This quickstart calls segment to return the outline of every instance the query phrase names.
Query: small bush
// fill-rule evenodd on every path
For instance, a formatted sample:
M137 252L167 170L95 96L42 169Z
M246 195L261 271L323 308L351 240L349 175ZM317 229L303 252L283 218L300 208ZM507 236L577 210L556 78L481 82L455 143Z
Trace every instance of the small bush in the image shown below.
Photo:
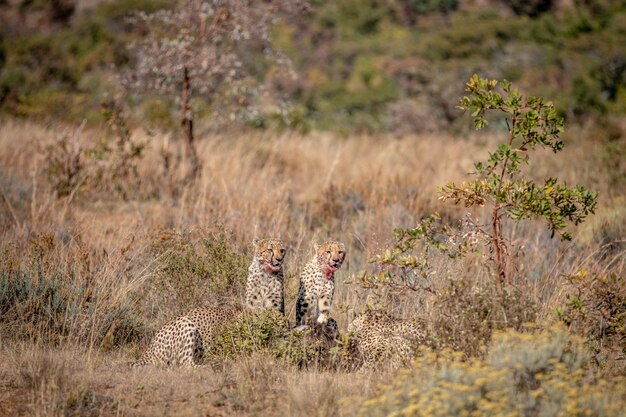
M106 193L113 193L120 196L127 201L131 195L139 195L141 188L141 179L138 172L137 165L142 158L145 145L132 139L129 124L122 105L114 100L107 100L101 103L102 113L105 118L108 132L97 140L92 147L85 151L85 155L89 160L89 185L91 189Z
M151 251L159 260L160 268L153 280L158 292L160 308L173 309L171 316L178 314L187 309L205 304L216 305L224 304L237 306L244 293L249 259L237 250L226 232L218 228L201 233L204 237L195 236L190 233L182 233L163 231L156 236L152 245Z
M414 362L413 368L400 373L391 384L373 398L362 403L358 416L386 416L391 415L414 416L539 416L588 415L619 416L623 414L623 405L626 398L626 386L623 379L609 381L590 378L586 373L585 352L580 340L569 336L563 328L558 327L537 333L522 333L510 330L496 335L491 343L485 360L464 361L461 354L446 350L438 354L428 350Z
M244 313L233 322L226 324L217 331L212 352L210 352L210 356L232 358L242 355L248 355L259 352L266 352L272 350L277 340L286 337L289 330L289 322L282 314L271 309L266 309L257 314L253 313Z
M336 363L334 356L337 353L335 335L325 331L325 327L314 322L305 330L291 330L288 319L274 310L268 309L257 313L246 312L237 318L234 322L226 324L218 330L212 346L208 353L209 358L228 358L232 359L242 356L250 356L254 354L268 354L281 363L301 367L312 367L317 368L328 367Z
M456 351L461 351L470 357L480 354L481 347L490 340L494 331L509 328L520 330L525 323L532 322L536 319L537 307L531 298L522 291L514 288L506 288L500 292L494 285L486 284L479 288L464 280L450 280L447 286L433 298L432 323L432 329L428 336L429 344L437 348L450 348Z
M81 136L83 124L71 134L65 134L58 137L44 149L44 172L51 187L56 192L58 197L62 197L78 191L94 193L98 191L102 195L116 195L126 200L133 196L141 196L142 182L138 172L138 163L143 157L144 143L139 143L132 139L130 129L122 108L118 102L111 100L101 103L102 112L107 124L107 134L99 138L86 147L82 143Z
M82 147L77 142L74 137L68 135L63 135L58 138L51 144L45 146L45 153L44 172L49 184L59 197L68 195L75 191L83 184L86 179L85 165Z
M109 266L101 269L95 266L87 248L81 245L69 249L53 235L45 234L33 238L25 251L27 256L18 255L18 249L4 247L0 261L0 314L2 318L0 332L15 339L31 340L58 345L64 342L84 343L108 349L139 339L142 329L134 311L133 294L125 292L121 298L116 291L120 290L122 275L121 271L108 271ZM27 259L26 265L19 259ZM106 273L114 273L114 279Z
M598 275L582 270L573 276L569 277L571 288L564 305L557 309L558 316L573 332L584 337L593 355L593 360L605 373L626 376L626 346L624 342L626 338L626 283L624 278L614 274Z

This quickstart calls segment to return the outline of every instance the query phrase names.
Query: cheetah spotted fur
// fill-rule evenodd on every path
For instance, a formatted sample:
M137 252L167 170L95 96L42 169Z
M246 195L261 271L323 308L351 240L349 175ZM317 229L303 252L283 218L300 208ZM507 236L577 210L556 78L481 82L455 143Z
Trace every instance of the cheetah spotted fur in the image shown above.
M254 252L254 257L249 267L246 286L246 307L252 310L268 308L274 308L284 315L284 285L283 270L282 266L286 252L286 246L282 240L276 239L260 239L256 238L253 240Z
M342 243L334 241L328 241L320 245L315 244L315 252L313 257L303 270L300 277L299 293L296 305L296 326L305 325L309 315L316 315L318 323L323 324L328 320L333 299L335 286L334 278L334 274L340 267L345 260L346 252L345 247Z
M194 367L201 364L205 353L210 347L210 343L217 328L225 323L238 317L242 312L232 308L206 307L200 307L190 311L163 326L156 334L141 359L131 366L137 367L149 365L162 366L179 366Z
M424 323L419 320L405 320L393 317L384 312L376 311L368 311L356 317L348 326L348 334L352 334L351 348L361 363L363 369L373 369L386 364L393 369L397 369L408 364L415 355L417 347L425 342L426 336Z

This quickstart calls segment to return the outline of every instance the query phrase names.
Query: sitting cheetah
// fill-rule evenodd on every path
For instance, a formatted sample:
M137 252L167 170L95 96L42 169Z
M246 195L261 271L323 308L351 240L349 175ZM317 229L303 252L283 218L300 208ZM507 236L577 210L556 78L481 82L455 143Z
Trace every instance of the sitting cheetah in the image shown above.
M317 322L323 324L328 320L333 298L335 285L334 280L334 273L342 264L346 256L345 246L341 243L333 241L328 241L320 245L315 244L315 252L313 257L310 262L306 265L301 275L300 280L299 294L296 305L296 327L305 324L308 312L311 315L317 315Z
M167 366L174 365L195 367L202 363L205 352L209 348L208 344L213 337L215 330L222 324L239 316L241 311L231 308L202 307L194 309L166 324L157 332L145 353L139 361L135 362L132 366L137 367L148 365Z
M202 362L203 357L208 348L217 327L238 317L242 311L227 308L207 307L200 307L192 310L168 323L157 332L143 357L132 366L157 365L168 365L195 366ZM284 244L280 240L272 239L266 239L260 240L255 238L253 242L255 249L254 258L248 270L246 301L247 307L254 308L274 307L284 315L282 262L285 254Z
M250 266L249 265L246 287L246 307L252 309L273 308L284 314L283 270L282 265L286 251L286 246L280 239L262 239L254 238L253 242L254 250L254 257Z
M356 317L348 326L348 332L352 337L350 345L351 350L356 354L364 369L372 369L384 363L388 364L392 369L396 369L409 363L415 355L416 348L425 342L424 322L417 320L406 320L395 318L383 312L370 310Z

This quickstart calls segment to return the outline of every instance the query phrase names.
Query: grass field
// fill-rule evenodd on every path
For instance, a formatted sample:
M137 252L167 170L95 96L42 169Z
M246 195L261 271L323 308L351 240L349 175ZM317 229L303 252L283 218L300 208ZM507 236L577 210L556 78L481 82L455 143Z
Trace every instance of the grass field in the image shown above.
M286 311L293 324L299 271L311 254L312 243L331 237L346 243L348 256L338 275L333 313L343 333L354 315L383 300L397 317L422 317L433 335L450 332L466 358L484 358L481 345L494 331L531 318L541 330L562 318L572 335L580 335L590 358L584 388L612 380L606 398L593 400L606 405L606 415L617 415L626 398L621 379L626 375L624 360L624 280L626 269L626 193L624 157L612 152L591 127L569 130L565 150L556 156L542 151L531 161L530 176L539 180L551 175L600 193L597 213L574 230L574 243L559 243L539 222L527 221L506 229L519 249L514 255L518 268L517 290L524 295L502 316L462 315L478 302L477 291L491 281L486 254L456 262L442 255L431 260L437 271L429 277L438 294L420 292L382 297L358 285L360 271L373 270L367 261L393 244L393 228L411 227L430 212L439 212L445 221L456 222L465 216L465 209L438 200L437 188L449 181L465 180L475 161L486 157L498 139L497 135L460 137L434 134L398 138L381 135L338 137L328 134L227 133L201 136L197 146L204 169L193 186L180 181L185 162L181 160L180 143L167 134L133 131L132 141L146 144L141 157L123 158L121 149L97 154L97 144L110 135L105 131L5 119L0 130L0 271L2 275L0 341L0 415L356 415L359 404L399 377L391 372L351 372L293 368L262 352L195 370L131 370L127 365L138 356L156 329L179 313L200 304L240 304L253 237L280 237L290 245L286 266ZM449 280L463 281L467 291L457 297L443 296ZM593 303L611 293L614 305ZM612 330L595 331L609 317ZM59 183L65 183L65 196L59 196ZM464 328L476 329L476 335L466 336Z

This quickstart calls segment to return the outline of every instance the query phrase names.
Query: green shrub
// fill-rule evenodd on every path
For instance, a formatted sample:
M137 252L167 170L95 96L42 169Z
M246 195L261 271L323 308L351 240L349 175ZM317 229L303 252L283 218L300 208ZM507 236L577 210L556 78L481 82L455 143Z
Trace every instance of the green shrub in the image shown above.
M557 309L557 315L575 333L585 338L592 354L595 364L607 374L626 376L626 346L623 342L626 338L626 279L614 273L601 275L592 274L585 270L581 270L568 278L571 286L564 305Z
M509 255L512 249L511 241L504 236L503 229L507 222L518 223L526 219L538 218L546 222L553 236L558 233L562 240L571 240L573 235L565 228L570 224L579 226L589 215L594 213L597 205L597 193L590 192L582 185L571 187L549 176L540 184L526 178L528 174L521 169L528 164L530 157L537 148L549 149L556 153L562 150L565 145L560 136L564 129L564 121L557 114L552 102L545 102L542 97L524 97L506 80L502 82L501 90L496 88L498 82L473 76L467 84L466 91L470 94L461 99L459 108L470 112L477 129L484 129L488 123L486 113L496 113L506 118L508 134L486 161L475 162L474 181L457 185L451 182L440 190L442 200L452 200L456 205L461 203L466 207L487 207L490 211L490 226L475 226L476 232L488 237L490 250L494 253L494 262L498 275L497 282L500 287L512 282L511 259Z
M187 233L163 231L156 237L152 245L151 251L158 260L160 267L154 279L160 308L173 308L172 316L190 308L205 304L216 305L224 304L231 305L238 305L244 292L249 260L246 255L239 252L225 231L218 229L203 231L201 237Z
M303 330L292 330L287 318L273 309L267 309L257 313L245 312L232 322L227 323L216 331L216 335L207 352L209 359L225 358L234 359L243 356L250 356L254 354L266 354L271 356L281 363L302 368L326 368L338 365L337 354L340 348L332 334L324 330L325 327L316 323Z
M119 289L108 274L107 268L94 270L86 247L80 247L70 250L53 235L45 234L33 238L26 252L27 265L23 265L17 248L4 246L0 259L0 313L2 320L0 331L4 337L56 344L67 342L80 343L110 349L138 339L143 332L134 310L133 293L127 293L120 297L115 292ZM122 280L122 276L116 276L113 280ZM61 254L62 249L68 252Z
M208 352L209 356L229 358L234 358L241 355L249 355L253 353L272 351L278 340L286 337L289 332L289 322L283 315L272 309L266 309L257 314L245 312L234 321L226 324L216 332L212 350Z
M413 363L413 368L402 372L378 394L362 403L358 410L358 416L476 416L555 416L592 415L612 417L622 416L626 393L626 385L623 378L609 381L590 377L586 372L586 353L580 340L567 335L564 329L559 327L536 333L521 333L510 330L496 335L487 350L487 357L483 360L464 361L462 355L447 350L438 354L428 350Z

